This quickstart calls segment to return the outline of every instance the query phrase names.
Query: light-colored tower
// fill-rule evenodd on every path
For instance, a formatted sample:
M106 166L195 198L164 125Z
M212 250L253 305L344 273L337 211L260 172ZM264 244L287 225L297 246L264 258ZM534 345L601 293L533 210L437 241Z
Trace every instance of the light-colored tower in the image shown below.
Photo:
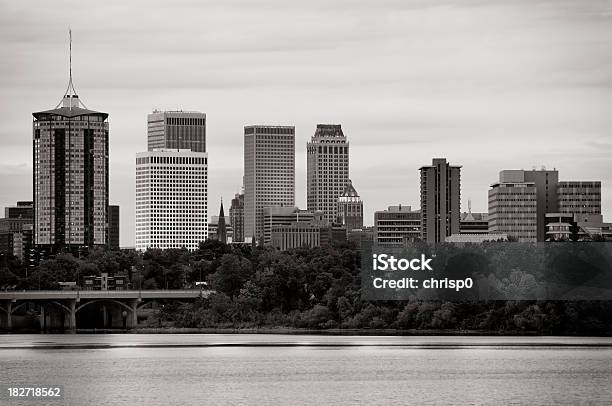
M431 166L424 166L420 168L421 182L421 216L421 239L428 242L444 242L446 237L459 232L460 228L460 214L461 166L453 166L448 163L445 158L433 158Z
M349 180L349 144L342 131L341 125L325 124L318 124L315 133L307 145L307 209L312 212L319 211L323 212L325 219L331 223L337 220L337 199L344 191Z
M108 240L108 188L109 178L108 169L109 139L108 114L87 109L80 100L73 85L70 62L70 77L68 87L60 104L53 109L33 113L33 181L34 215L33 225L34 243L38 248L51 251L65 248L74 249L106 245Z
M492 184L488 192L488 227L489 233L499 234L504 233L520 242L537 242L537 227L538 207L537 190L535 182L526 180L523 170L509 170L500 172L500 181Z
M165 148L174 149L189 149L194 152L206 152L206 114L194 111L160 111L154 110L147 118L148 150Z
M363 229L363 203L359 195L353 186L351 181L349 180L343 193L337 198L337 223L346 226L347 232L357 229Z
M263 237L264 207L270 207L295 206L295 126L277 126L255 125L244 127L244 235L245 241L260 241Z
M207 153L172 149L160 149L152 151L138 153L136 159L136 249L143 250L150 248L186 248L190 250L196 250L200 242L207 239L207 196L208 172Z

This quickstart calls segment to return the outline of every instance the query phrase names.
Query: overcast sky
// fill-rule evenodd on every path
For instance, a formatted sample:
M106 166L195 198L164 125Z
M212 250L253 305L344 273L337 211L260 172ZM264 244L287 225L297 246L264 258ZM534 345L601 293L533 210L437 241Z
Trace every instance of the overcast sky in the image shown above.
M306 158L305 147L317 123L340 123L350 142L350 177L364 201L366 225L373 223L373 212L394 204L419 206L419 166L430 164L432 157L447 157L452 164L462 165L462 209L471 198L473 211L487 211L487 187L496 180L500 169L558 168L561 180L602 180L603 215L612 222L612 1L407 1L281 0L259 1L91 1L4 1L0 3L0 208L32 197L32 112L56 107L68 82L68 25L73 30L73 75L77 92L88 108L110 113L110 202L121 206L121 246L134 245L135 152L146 150L146 115L154 109L200 110L208 114L207 145L209 156L209 213L217 214L221 196L227 204L242 185L244 124L296 125L296 205L305 208Z

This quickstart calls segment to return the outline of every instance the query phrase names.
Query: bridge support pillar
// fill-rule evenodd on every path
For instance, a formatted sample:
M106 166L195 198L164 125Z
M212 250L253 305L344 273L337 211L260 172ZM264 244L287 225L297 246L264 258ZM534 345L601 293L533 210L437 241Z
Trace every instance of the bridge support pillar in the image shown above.
M45 308L43 304L41 302L40 307L40 314L39 318L40 326L42 332L46 332L46 319Z
M141 299L138 299L130 301L131 313L131 318L132 316L131 323L131 329L136 329L137 327L138 320L137 313L137 307L140 300Z
M72 333L76 333L76 300L70 300L70 328L70 332Z
M6 308L7 316L7 330L10 331L12 330L12 301L9 301L7 305L7 310Z

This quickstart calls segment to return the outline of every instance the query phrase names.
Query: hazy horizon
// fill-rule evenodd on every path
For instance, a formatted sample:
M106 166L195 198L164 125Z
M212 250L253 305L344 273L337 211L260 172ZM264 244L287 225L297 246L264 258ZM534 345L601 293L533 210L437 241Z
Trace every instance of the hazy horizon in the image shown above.
M602 210L605 221L612 221L612 1L345 1L296 3L234 0L219 4L197 1L106 2L99 8L76 7L77 2L3 2L0 6L0 48L4 63L0 67L0 177L0 208L32 198L32 112L53 108L60 100L68 83L68 25L73 31L73 76L77 93L88 108L109 113L110 141L110 203L121 205L121 246L134 246L135 154L146 150L146 119L152 110L198 110L207 114L207 151L209 155L209 216L218 214L221 196L227 212L231 198L242 186L243 126L255 124L295 125L296 129L296 205L306 208L306 145L319 123L341 124L350 144L350 178L364 201L365 224L372 225L374 211L401 204L419 208L419 167L430 164L433 157L446 157L452 165L462 165L462 212L470 199L473 212L487 212L487 191L502 169L558 168L560 180L602 180Z

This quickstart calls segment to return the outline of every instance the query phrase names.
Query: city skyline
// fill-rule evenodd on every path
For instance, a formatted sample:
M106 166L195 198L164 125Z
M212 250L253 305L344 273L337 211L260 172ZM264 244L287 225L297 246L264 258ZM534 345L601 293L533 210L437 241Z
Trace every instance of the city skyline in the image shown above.
M302 5L278 7L277 12L232 4L223 10L212 9L209 18L224 21L239 13L233 36L220 23L176 30L168 41L155 35L156 24L138 19L139 30L132 30L133 22L122 15L108 23L107 10L91 17L59 3L57 10L61 18L50 18L29 5L3 4L0 51L7 57L0 83L3 115L0 121L2 190L0 207L32 198L31 112L47 109L59 99L67 80L67 26L71 23L75 34L73 66L75 84L87 106L110 114L110 204L121 205L121 246L134 246L134 156L146 143L146 117L154 108L196 110L207 113L207 149L210 153L210 201L229 200L242 187L242 128L253 123L296 125L296 206L306 208L306 144L316 123L340 123L351 142L351 175L364 202L364 223L371 226L374 212L398 203L419 206L418 168L438 156L462 167L462 212L470 198L475 212L487 212L487 191L502 169L558 168L566 180L602 180L602 212L608 221L612 213L611 122L607 102L612 96L612 83L606 69L612 59L611 6L563 2L564 7L522 2L511 5L470 3L469 7L446 2L433 5L381 5L360 3L346 12L341 20L322 21L340 9L337 3L324 12ZM288 31L288 39L276 38L286 23L281 17L273 19L280 27L260 21L271 13L319 23L318 29ZM174 8L158 7L153 15L186 16L198 4L186 5L179 15ZM249 29L237 25L251 19L261 35L249 39ZM248 75L237 64L249 57ZM152 35L160 41L151 46L144 40ZM364 23L370 38L355 28ZM194 41L204 35L219 40ZM195 62L190 69L176 61ZM409 33L418 34L415 41L408 41ZM439 25L445 26L442 34L436 33ZM260 103L247 102L258 95ZM105 57L95 57L100 49ZM156 63L143 65L142 59Z

